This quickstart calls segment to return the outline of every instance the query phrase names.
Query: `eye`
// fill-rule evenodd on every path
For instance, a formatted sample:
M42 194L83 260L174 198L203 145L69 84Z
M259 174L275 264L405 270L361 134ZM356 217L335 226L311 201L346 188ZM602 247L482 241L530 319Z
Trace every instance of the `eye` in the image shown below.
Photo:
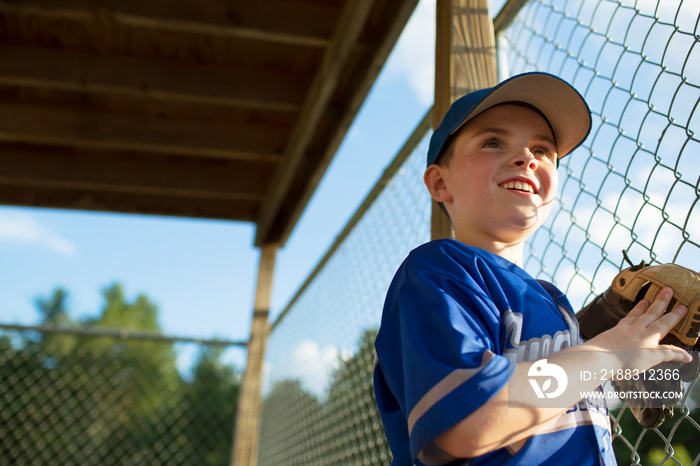
M551 161L556 160L557 156L556 151L549 148L545 146L536 146L531 149L531 153L537 157L541 158L545 158Z
M495 137L492 137L488 139L482 144L483 149L484 148L499 148L501 147L501 143L499 139Z

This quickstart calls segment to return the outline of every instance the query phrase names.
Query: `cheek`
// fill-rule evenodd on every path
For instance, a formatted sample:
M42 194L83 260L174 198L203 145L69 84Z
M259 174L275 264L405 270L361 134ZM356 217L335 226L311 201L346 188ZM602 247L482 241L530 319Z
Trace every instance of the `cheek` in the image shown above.
M453 181L455 184L455 191L460 193L460 198L467 201L474 200L486 195L489 183L488 180L488 172L481 167L473 166L471 168L460 170Z
M457 153L453 157L450 173L450 192L460 199L454 199L456 203L463 202L483 202L478 199L487 199L492 193L494 178L499 169L499 165L493 156L482 156L479 154L463 154Z
M469 163L461 164L458 170L459 172L459 176L468 183L476 183L481 186L489 184L493 179L495 175L499 170L499 165L493 156L473 156L469 159Z

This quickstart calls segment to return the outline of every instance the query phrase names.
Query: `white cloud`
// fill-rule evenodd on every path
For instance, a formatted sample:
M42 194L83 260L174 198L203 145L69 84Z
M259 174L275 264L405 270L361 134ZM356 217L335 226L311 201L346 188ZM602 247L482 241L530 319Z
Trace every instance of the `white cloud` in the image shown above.
M263 384L262 391L265 397L274 386L276 381L285 380L299 380L304 389L322 399L326 397L329 382L335 370L339 368L341 361L350 358L352 353L342 352L332 345L321 348L316 342L309 340L301 340L289 354L285 361L279 361L273 364L267 359L263 366Z
M76 248L74 244L56 234L30 216L25 214L5 212L0 212L0 242L19 244L33 244L40 245L60 254L67 255L72 255L76 253Z
M330 377L339 366L340 360L340 354L337 348L331 345L321 348L315 342L308 340L304 340L299 343L293 351L291 355L291 365L289 369L295 376L301 380L304 387L313 393L321 396L325 393Z

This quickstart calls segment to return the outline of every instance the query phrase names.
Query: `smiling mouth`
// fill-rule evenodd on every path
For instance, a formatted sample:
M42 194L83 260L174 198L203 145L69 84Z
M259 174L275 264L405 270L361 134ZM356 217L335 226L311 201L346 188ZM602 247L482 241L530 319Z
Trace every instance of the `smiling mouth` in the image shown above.
M506 189L535 194L535 189L530 183L518 181L508 181L508 182L501 184L500 187Z

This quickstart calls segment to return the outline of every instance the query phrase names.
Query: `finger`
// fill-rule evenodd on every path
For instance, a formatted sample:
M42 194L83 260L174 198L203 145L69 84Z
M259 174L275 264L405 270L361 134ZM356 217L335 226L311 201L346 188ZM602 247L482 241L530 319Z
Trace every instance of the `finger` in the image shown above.
M670 288L666 287L659 294L654 302L649 306L647 310L640 318L640 321L642 318L647 326L659 319L664 314L667 307L673 297L673 292Z
M664 361L677 361L687 363L692 362L693 358L687 351L679 347L671 345L659 345L658 348L664 351L663 353Z
M649 329L659 333L660 337L659 339L663 338L673 327L681 321L688 311L687 307L683 305L679 305L670 312L663 315L650 325Z
M650 305L650 302L646 300L642 300L624 317L633 321L643 315L648 309Z

